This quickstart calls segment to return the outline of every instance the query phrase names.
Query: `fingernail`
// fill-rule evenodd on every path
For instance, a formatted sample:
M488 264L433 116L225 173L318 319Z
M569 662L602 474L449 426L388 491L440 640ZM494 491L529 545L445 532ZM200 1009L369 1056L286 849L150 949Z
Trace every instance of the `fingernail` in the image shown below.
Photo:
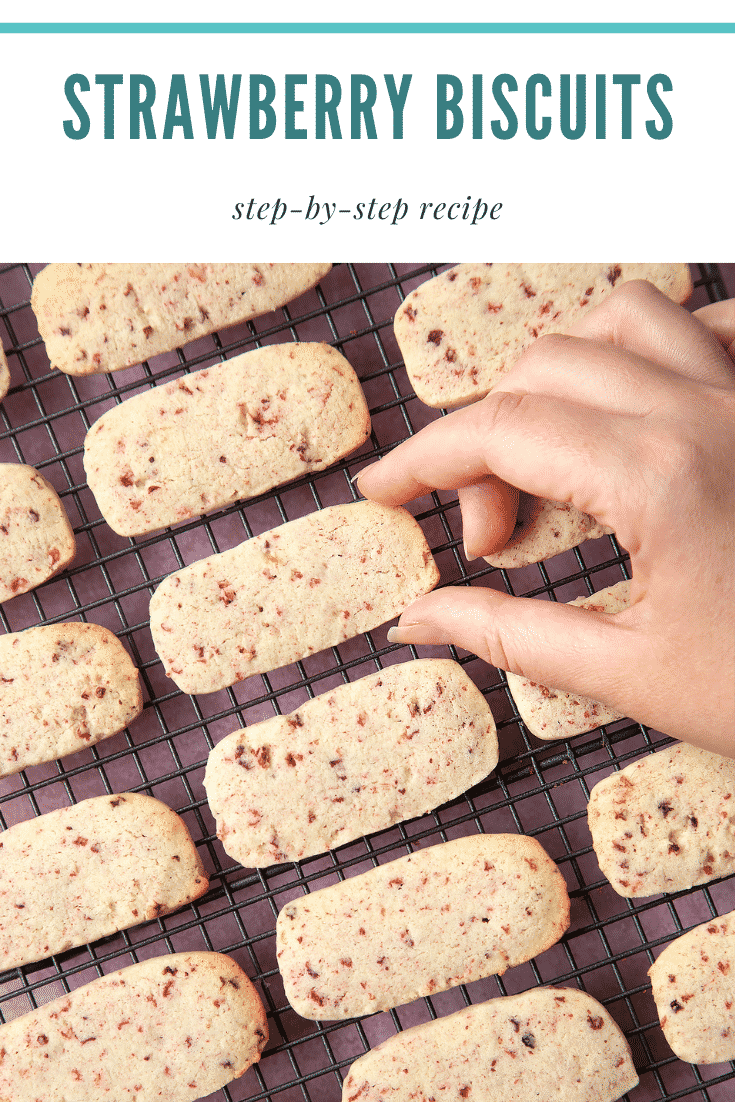
M479 556L470 553L465 542L463 541L464 554L467 562L471 562L476 560Z
M432 625L419 623L394 626L387 631L387 638L389 643L428 645L437 645L448 644L452 642L450 637Z
M367 472L378 465L380 461L378 460L363 468L355 475L350 477L350 481L353 485L356 482Z

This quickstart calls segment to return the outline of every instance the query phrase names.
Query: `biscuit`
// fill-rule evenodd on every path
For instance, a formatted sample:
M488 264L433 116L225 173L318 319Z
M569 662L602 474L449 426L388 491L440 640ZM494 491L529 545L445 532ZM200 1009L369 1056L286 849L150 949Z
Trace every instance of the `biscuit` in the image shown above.
M370 420L364 396L354 371L340 353L324 343L294 343L264 347L149 390L108 410L86 434L84 464L88 482L106 522L121 536L139 535L256 495L311 471L321 470L358 448L370 434Z
M0 970L42 959L168 913L203 895L208 886L207 877L184 822L162 802L141 794L129 793L97 797L21 822L0 834L3 876L0 882Z
M735 761L686 744L680 743L644 758L599 782L592 790L588 807L588 821L599 866L617 893L625 897L640 897L690 888L735 872Z
M508 967L525 962L557 942L569 925L569 900L564 879L537 840L512 834L477 835L431 846L285 904L279 915L277 926L277 956L287 999L296 1012L309 1019L342 1019L377 1012L462 984L505 972Z
M0 1102L103 1102L125 1098L135 1102L190 1102L208 1096L244 1073L259 1058L268 1038L265 1014L257 992L241 968L227 955L209 952L183 952L153 958L108 974L0 1027Z
M10 384L10 373L2 344L0 341L0 401L6 395Z
M323 509L261 534L225 552L205 558L167 577L150 601L150 625L154 644L168 674L185 693L211 693L259 672L270 671L372 629L399 614L408 604L434 587L440 576L420 527L406 510L365 501Z
M704 923L676 939L666 947L649 970L655 1002L664 1034L673 1051L681 1060L699 1064L719 1063L735 1059L735 911Z
M124 648L115 635L100 625L74 622L34 627L22 632L0 636L0 776L16 773L28 766L56 759L96 743L120 731L139 715L142 708L142 695L137 671Z
M231 733L210 752L204 780L209 805L217 821L217 831L227 853L248 868L307 858L441 805L485 778L497 766L498 748L494 721L486 700L458 664L443 658L400 663L314 698L289 715L277 717Z
M593 517L580 511L570 504L540 499L522 492L519 496L519 507L516 528L508 543L500 550L485 557L485 561L497 568L509 569L521 567L547 559L570 549L587 540L597 538L612 533L612 529L597 522Z
M53 488L33 467L14 463L0 463L0 602L33 589L68 566L74 558L76 548L73 532L62 503Z
M31 302L51 365L73 376L116 371L174 349L224 327L244 322L281 307L314 286L332 268L330 264L50 264L34 278Z
M613 1102L639 1083L626 1039L606 1010L592 997L576 989L538 988L530 991L474 1005L446 1017L404 1030L355 1061L343 1085L342 1102L409 1102L427 1099L465 1099L469 1102L527 1102L533 1099L558 1099L567 1102Z
M619 720L622 716L604 705L579 695L544 686L516 674L506 673L508 687L523 721L530 733L541 739L550 740L566 738L590 731L599 726ZM570 605L608 614L615 614L630 606L630 581L622 581L585 598L581 597L571 601Z
M684 302L693 288L686 264L461 264L431 279L409 294L395 316L395 333L411 383L419 399L433 408L455 408L476 401L489 392L538 335L565 332L584 314L600 303L618 282L646 278L676 302Z

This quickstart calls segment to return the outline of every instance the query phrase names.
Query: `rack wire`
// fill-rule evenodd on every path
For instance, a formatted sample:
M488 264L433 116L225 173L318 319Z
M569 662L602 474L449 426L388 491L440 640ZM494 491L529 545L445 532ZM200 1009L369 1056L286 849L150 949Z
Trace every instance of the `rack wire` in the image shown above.
M489 998L549 983L582 988L599 999L623 1028L642 1082L628 1097L631 1102L688 1099L723 1102L735 1097L735 1063L697 1068L674 1058L660 1030L646 973L655 956L672 937L735 906L735 876L701 888L640 901L619 898L599 871L585 820L590 787L611 771L670 742L665 736L626 719L568 741L541 743L524 729L502 673L451 647L421 648L421 655L451 656L460 661L485 694L496 717L502 760L490 778L436 811L309 860L253 871L233 863L218 842L201 783L207 755L213 744L235 728L296 708L308 698L417 654L416 648L387 644L386 626L288 667L207 696L187 697L164 676L148 631L148 598L171 570L312 510L356 498L350 478L362 467L441 414L422 405L412 392L392 332L392 317L406 293L447 265L337 264L317 289L274 314L220 333L112 376L74 378L51 372L29 303L32 278L43 265L0 265L0 332L11 369L11 390L0 407L0 459L35 465L58 490L74 526L79 552L71 569L32 592L0 605L1 631L76 619L100 623L117 633L139 668L144 687L145 710L128 730L80 753L0 781L1 828L91 796L130 790L157 796L183 815L210 875L209 893L181 911L0 976L0 1015L6 1021L119 967L161 954L195 948L230 953L256 983L267 1008L271 1038L261 1061L240 1079L210 1097L217 1102L336 1102L351 1062L396 1031ZM396 1010L349 1022L308 1023L289 1008L275 963L275 921L279 908L291 899L422 847L478 831L524 833L537 838L559 865L572 898L572 926L557 946L508 973L418 1001ZM83 476L82 456L85 431L108 407L156 384L259 346L285 340L327 340L346 355L360 377L373 418L371 440L345 461L272 492L149 537L127 539L115 535L103 521ZM539 565L506 572L464 558L456 495L436 492L412 504L441 569L442 584L490 585L516 595L567 601L628 577L628 558L612 536L590 542ZM694 265L696 305L727 297L717 265Z

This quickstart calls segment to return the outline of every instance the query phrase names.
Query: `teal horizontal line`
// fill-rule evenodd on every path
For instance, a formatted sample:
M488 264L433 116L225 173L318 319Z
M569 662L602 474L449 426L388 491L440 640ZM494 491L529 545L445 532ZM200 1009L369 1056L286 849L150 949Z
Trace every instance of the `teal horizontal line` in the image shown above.
M362 34L370 33L389 34L539 34L700 34L735 33L735 22L699 23L685 22L653 23L555 23L484 23L406 23L340 23L336 22L310 23L291 22L277 23L228 22L224 23L139 23L85 22L74 23L54 22L0 22L0 33L107 34L133 33L138 34Z

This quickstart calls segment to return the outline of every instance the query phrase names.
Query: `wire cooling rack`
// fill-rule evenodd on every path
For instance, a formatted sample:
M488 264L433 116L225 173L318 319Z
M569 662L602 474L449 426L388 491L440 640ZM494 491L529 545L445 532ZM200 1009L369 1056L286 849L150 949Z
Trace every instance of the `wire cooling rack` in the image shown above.
M219 693L193 698L176 691L155 656L148 627L148 600L154 588L171 570L318 508L355 499L350 476L440 414L422 405L412 392L392 333L392 318L405 294L445 265L336 265L319 287L287 308L113 375L74 379L51 371L29 304L31 280L42 265L0 265L0 332L11 369L11 390L0 408L0 461L21 461L37 466L60 494L74 526L79 550L73 567L36 590L0 605L0 629L7 633L40 623L81 619L105 625L118 635L140 669L146 701L143 713L127 731L67 758L0 781L1 828L94 795L132 790L159 797L183 816L211 877L209 893L190 907L109 938L0 975L0 1012L6 1021L112 970L164 953L202 948L230 953L256 983L268 1011L270 1040L260 1064L210 1099L218 1101L337 1102L351 1061L394 1032L486 999L548 983L582 988L600 1000L627 1034L641 1081L629 1102L683 1099L729 1102L735 1097L735 1064L693 1067L674 1058L659 1028L646 971L665 943L693 925L735 908L735 877L701 888L638 902L619 898L598 870L584 813L590 788L610 771L668 743L664 736L625 720L567 742L540 743L523 728L501 672L449 647L421 648L421 654L457 657L486 695L498 724L502 760L491 778L434 812L312 859L255 871L236 866L218 843L202 785L206 756L213 745L233 729L299 707L307 698L418 654L414 648L387 644L386 626L266 676L261 674ZM285 999L275 957L275 919L286 901L421 847L478 831L526 833L537 838L558 864L570 890L573 922L561 942L529 963L492 978L358 1021L316 1024L298 1017ZM370 441L348 460L261 497L142 539L118 538L103 521L85 481L82 460L84 432L109 407L156 384L263 344L294 340L327 340L344 353L361 378L374 423ZM490 585L513 594L567 601L627 577L627 558L612 536L588 543L542 564L506 572L464 559L456 496L440 492L412 504L439 564L443 584ZM718 266L695 264L695 305L727 297Z

